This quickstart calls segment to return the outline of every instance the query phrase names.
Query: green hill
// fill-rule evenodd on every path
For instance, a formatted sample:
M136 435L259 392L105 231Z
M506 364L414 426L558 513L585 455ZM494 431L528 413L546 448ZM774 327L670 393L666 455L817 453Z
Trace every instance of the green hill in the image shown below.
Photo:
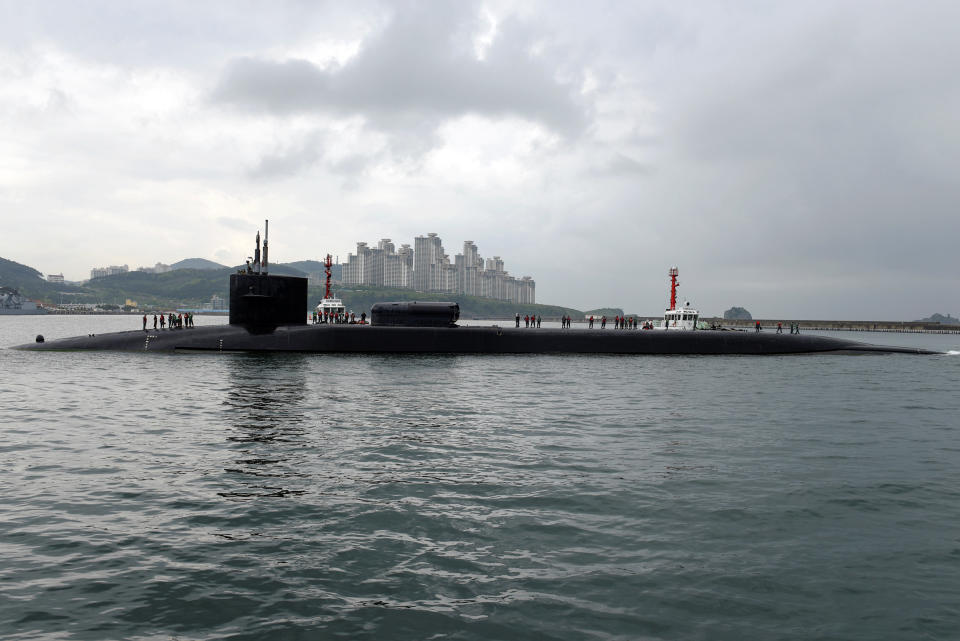
M724 312L723 318L727 320L752 320L753 317L749 311L742 307L734 306Z
M227 266L202 258L187 258L170 265L172 270L192 269L215 270L225 269Z
M26 296L54 304L61 302L98 302L121 305L128 298L135 301L143 308L199 307L214 295L229 299L229 276L238 268L228 267L192 269L182 268L159 274L135 271L94 279L84 286L48 283L36 269L0 258L0 284L17 288ZM585 314L581 310L559 306L538 304L521 305L510 302L456 294L420 293L411 290L358 286L336 289L345 306L356 313L369 312L374 303L392 301L450 301L459 303L463 318L512 319L516 313L535 314L550 318L568 315L578 320ZM300 261L296 263L272 265L269 273L302 277L306 274L300 267L311 267L311 261ZM311 310L323 297L323 286L311 286L308 290L308 306ZM611 309L607 315L615 315L618 310Z
M307 274L317 272L323 272L325 268L322 262L314 260L303 260L301 261L295 261L284 264L288 266L299 270Z
M229 291L229 275L236 270L229 268L214 269L180 269L160 274L153 274L141 272L128 272L91 280L86 288L95 294L97 300L107 302L122 302L127 298L134 300L142 307L198 307L209 300L215 294L227 299Z
M325 267L323 263L315 260L304 260L286 263L284 264L288 266L299 270L308 275L312 273L318 273L323 274ZM342 278L342 264L335 264L331 266L331 276L334 281L340 281Z
M935 323L947 324L951 325L960 324L960 319L951 316L949 313L945 316L939 313L935 313L928 317L914 322Z
M16 289L27 298L43 300L53 302L58 298L59 292L83 292L83 287L61 283L51 283L45 280L39 271L31 267L0 257L0 285Z

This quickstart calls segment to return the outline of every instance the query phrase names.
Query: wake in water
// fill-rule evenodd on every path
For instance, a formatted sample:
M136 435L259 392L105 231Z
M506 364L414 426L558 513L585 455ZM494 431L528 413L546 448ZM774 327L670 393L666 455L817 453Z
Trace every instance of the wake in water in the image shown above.
M949 350L945 353L948 355L960 355L960 351L956 350Z

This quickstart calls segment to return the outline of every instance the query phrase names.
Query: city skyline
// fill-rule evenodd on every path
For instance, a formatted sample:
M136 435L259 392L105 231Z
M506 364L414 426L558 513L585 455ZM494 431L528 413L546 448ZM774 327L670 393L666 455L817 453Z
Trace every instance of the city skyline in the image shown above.
M432 292L456 293L521 303L536 303L535 282L531 276L513 277L505 270L505 263L499 255L484 260L472 240L464 240L462 252L451 262L437 233L432 232L414 238L414 248L407 244L402 244L398 252L391 238L382 238L374 249L366 242L358 240L356 253L349 253L343 267L342 283L346 285L369 285Z

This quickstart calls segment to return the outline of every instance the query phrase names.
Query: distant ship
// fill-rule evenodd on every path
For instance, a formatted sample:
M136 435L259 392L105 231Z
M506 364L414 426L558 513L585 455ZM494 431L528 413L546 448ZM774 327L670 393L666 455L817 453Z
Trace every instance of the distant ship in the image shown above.
M46 309L32 301L22 296L17 289L6 287L0 287L0 315L35 315L49 313Z
M212 352L401 353L468 354L540 354L765 355L812 353L890 353L935 354L928 350L874 345L826 336L733 331L716 331L697 328L698 313L687 305L679 308L676 303L677 268L671 269L671 302L660 327L675 331L633 331L623 328L595 329L524 328L511 326L457 326L461 309L455 302L385 302L372 305L369 324L349 322L341 304L327 291L323 301L311 315L316 320L316 312L335 311L341 316L335 322L307 323L308 301L307 278L268 274L267 241L264 237L262 261L258 232L253 263L230 277L229 324L186 329L135 330L46 341L38 335L35 343L21 346L17 349L46 350L87 350Z

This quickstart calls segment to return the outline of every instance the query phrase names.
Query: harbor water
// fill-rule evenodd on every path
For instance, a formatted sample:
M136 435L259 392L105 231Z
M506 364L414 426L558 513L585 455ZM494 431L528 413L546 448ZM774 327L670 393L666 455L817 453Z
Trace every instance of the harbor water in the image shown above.
M893 640L960 639L960 335L861 334L856 340L953 352L939 356L912 355L720 357L429 355L166 354L0 351L3 381L0 387L0 639L445 639L472 640L798 639ZM138 316L0 317L0 348L50 338L139 328ZM224 317L197 317L197 324L225 322Z

